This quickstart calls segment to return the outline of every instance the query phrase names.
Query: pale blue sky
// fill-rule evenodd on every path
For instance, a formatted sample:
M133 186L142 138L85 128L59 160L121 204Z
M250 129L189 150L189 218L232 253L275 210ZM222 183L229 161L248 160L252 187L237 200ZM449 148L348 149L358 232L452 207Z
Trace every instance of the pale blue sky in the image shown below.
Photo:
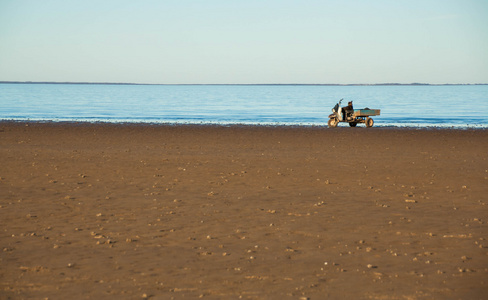
M0 81L62 81L160 83L374 83L396 82L403 83L488 83L488 0L341 0L163 0L157 1L95 0L0 0Z

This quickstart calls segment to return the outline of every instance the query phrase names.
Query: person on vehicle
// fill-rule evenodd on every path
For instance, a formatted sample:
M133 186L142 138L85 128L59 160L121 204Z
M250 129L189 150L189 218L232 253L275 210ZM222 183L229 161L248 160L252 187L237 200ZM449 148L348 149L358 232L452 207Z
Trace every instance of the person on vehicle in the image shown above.
M353 112L353 102L351 101L349 101L348 104L349 105L342 108L343 114L343 119L346 120L347 120L347 115Z

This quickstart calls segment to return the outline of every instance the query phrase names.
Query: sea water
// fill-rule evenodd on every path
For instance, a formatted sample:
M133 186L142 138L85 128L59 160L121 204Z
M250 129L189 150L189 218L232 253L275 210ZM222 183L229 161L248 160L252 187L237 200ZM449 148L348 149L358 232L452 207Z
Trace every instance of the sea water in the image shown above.
M381 115L374 117L375 126L388 126L488 128L488 85L458 85L436 86L417 85L401 86L337 86L315 85L130 85L108 84L24 84L2 83L0 87L0 120L119 122L184 124L241 124L264 125L326 125L333 106L342 98L344 107L351 100L356 109L362 108L381 109ZM345 122L338 126L348 126Z

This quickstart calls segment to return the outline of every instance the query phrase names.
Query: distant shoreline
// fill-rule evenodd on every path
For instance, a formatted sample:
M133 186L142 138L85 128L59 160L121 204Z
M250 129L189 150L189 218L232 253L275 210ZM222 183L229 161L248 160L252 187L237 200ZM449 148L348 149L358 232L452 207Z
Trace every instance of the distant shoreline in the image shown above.
M418 83L410 83L406 84L402 83L385 83L363 84L303 84L283 83L285 84L277 83L271 83L259 84L255 83L243 84L199 84L195 83L181 84L168 84L160 83L162 84L140 83L126 83L104 82L60 82L38 81L0 81L0 84L62 84L85 85L154 85L183 86L187 85L200 86L268 86L467 86L488 85L488 83L448 84L450 83L442 84Z

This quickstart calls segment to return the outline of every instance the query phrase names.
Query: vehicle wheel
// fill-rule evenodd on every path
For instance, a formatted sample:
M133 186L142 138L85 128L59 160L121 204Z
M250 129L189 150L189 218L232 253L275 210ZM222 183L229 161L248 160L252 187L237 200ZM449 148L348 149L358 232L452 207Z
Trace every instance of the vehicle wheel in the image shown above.
M366 127L370 128L368 127L373 127L374 123L374 120L373 119L368 117L365 122L366 126Z
M357 125L357 123L355 122L349 122L349 126L352 127L356 127Z
M333 128L337 127L338 122L337 119L333 118L330 118L328 122L328 126L329 128Z

